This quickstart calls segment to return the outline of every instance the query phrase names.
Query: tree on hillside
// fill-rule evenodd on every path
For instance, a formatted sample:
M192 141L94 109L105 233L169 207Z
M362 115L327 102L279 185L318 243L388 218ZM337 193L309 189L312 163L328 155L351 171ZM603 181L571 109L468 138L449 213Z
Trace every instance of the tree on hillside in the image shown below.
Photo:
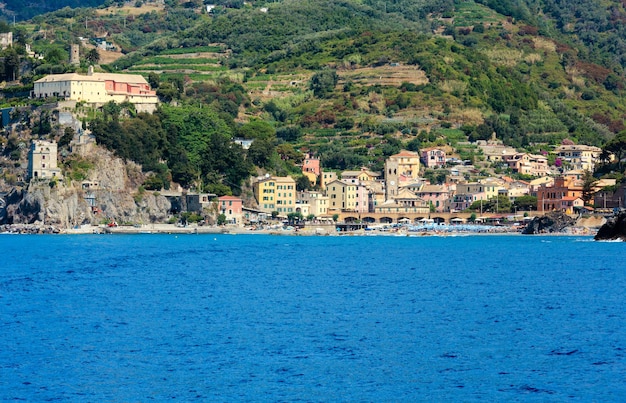
M277 137L285 141L292 142L298 141L303 135L302 130L299 126L288 126L277 129L276 134Z
M4 72L5 80L10 81L14 81L18 79L19 73L19 56L14 48L11 47L4 51Z
M619 172L623 172L623 158L626 157L626 130L625 130L618 133L617 136L607 143L604 148L605 156L612 154L616 157L615 158L617 164L617 168Z
M268 167L271 160L272 155L274 152L274 145L272 140L261 138L262 139L257 139L253 142L248 150L247 155L249 161L256 165L260 167Z
M65 53L62 49L56 48L51 48L45 55L45 61L51 64L57 64L62 63L68 60L68 56L66 52Z
M258 139L273 140L276 135L276 131L269 123L259 120L254 120L248 123L247 123L240 127L237 131L237 135L244 138L249 139Z
M322 70L312 76L310 83L310 88L313 92L315 96L321 98L325 98L329 96L329 94L333 92L338 81L338 76L335 70Z
M100 60L100 54L98 50L94 48L86 52L85 57L88 63L93 65L98 63Z
M205 151L202 155L202 161L200 166L203 177L205 188L219 195L233 194L241 194L241 182L253 173L253 167L250 162L244 158L245 154L241 146L232 142L229 136L219 133L214 133L211 137Z
M148 82L153 90L156 89L158 89L160 84L160 77L157 73L153 72L150 72L148 75Z
M70 143L73 139L76 133L73 127L65 127L63 134L59 140L58 143L58 147L61 148L69 145Z
M591 171L585 169L583 176L582 194L582 198L585 204L589 203L593 196L593 190L595 185L598 181L598 179L594 177Z

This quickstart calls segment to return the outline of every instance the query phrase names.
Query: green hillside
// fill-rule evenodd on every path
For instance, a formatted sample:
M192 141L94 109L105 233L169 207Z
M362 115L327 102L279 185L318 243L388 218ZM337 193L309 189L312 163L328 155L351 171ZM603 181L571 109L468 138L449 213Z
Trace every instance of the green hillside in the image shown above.
M305 150L319 154L326 168L344 169L365 166L379 170L385 158L403 148L416 150L429 145L445 146L462 158L481 159L465 141L490 138L493 132L507 144L534 152L548 151L565 139L601 147L625 129L624 68L626 61L626 38L622 22L626 17L621 1L490 1L382 1L322 0L310 2L288 0L277 2L218 2L210 15L197 3L168 3L160 9L134 13L114 8L104 10L62 10L32 20L24 29L35 50L45 53L55 49L61 52L79 36L92 37L98 32L108 32L108 37L125 55L109 64L100 63L102 69L145 74L163 101L196 107L201 102L229 136L254 137L258 140L247 161L267 170L284 174L297 171L295 165ZM191 159L189 163L179 161L178 168L166 166L178 180L190 185L199 172L206 176L204 182L229 186L215 170L211 177ZM128 157L154 167L159 159L173 158L172 150L159 150L150 161L129 153ZM31 80L47 72L68 68L47 59L36 68ZM175 108L157 116L165 131L166 121L177 121ZM186 155L198 155L193 142L175 142ZM106 145L124 154L124 138L116 138ZM42 27L54 33L42 37Z

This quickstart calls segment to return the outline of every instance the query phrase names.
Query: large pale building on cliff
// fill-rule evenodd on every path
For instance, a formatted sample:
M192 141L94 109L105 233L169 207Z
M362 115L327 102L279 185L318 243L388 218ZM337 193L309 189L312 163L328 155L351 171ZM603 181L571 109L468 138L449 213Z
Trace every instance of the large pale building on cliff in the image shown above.
M143 76L139 75L104 73L94 73L91 68L88 75L81 75L76 73L56 74L48 75L34 82L33 97L38 98L57 97L69 101L83 101L89 103L102 104L112 101L119 103L129 102L135 105L138 110L152 112L156 107L158 99L155 91L151 90L150 86Z

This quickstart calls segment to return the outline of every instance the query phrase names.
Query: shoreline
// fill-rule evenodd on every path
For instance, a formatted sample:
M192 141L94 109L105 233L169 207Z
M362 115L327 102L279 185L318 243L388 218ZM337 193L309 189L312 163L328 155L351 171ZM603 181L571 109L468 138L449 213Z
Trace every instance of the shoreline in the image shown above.
M81 235L116 234L127 235L158 234L191 235L195 234L224 235L267 235L290 236L359 236L424 237L432 236L441 237L470 236L487 236L502 235L515 236L524 235L519 228L477 226L473 228L465 226L458 229L448 226L440 228L436 226L415 230L408 230L405 226L385 231L378 229L348 231L340 232L336 231L335 225L318 225L301 229L269 228L257 229L248 227L230 226L219 227L213 226L200 226L192 225L183 227L172 224L150 224L138 226L124 226L110 227L102 225L84 225L66 229L58 229L52 226L45 226L33 224L6 225L0 229L1 234L48 234ZM586 227L569 227L568 231L558 232L551 232L526 235L551 236L594 236L598 229Z

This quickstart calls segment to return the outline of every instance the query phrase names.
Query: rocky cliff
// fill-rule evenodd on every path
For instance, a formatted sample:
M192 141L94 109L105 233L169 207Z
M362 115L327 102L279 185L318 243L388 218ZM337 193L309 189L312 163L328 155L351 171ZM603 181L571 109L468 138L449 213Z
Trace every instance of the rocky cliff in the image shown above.
M619 240L626 241L626 212L621 212L608 220L598 231L594 239L597 240Z
M533 218L524 229L521 233L526 234L556 233L564 232L568 228L572 227L576 224L576 220L562 212L550 212L543 216Z
M62 229L85 224L97 224L109 221L134 224L141 223L162 222L167 220L171 206L168 200L157 193L137 190L145 178L139 167L132 163L127 163L98 147L94 147L82 156L91 163L84 181L72 180L68 177L62 181L52 182L47 180L31 181L26 188L15 187L6 195L4 205L0 204L0 224L32 224L52 226Z

